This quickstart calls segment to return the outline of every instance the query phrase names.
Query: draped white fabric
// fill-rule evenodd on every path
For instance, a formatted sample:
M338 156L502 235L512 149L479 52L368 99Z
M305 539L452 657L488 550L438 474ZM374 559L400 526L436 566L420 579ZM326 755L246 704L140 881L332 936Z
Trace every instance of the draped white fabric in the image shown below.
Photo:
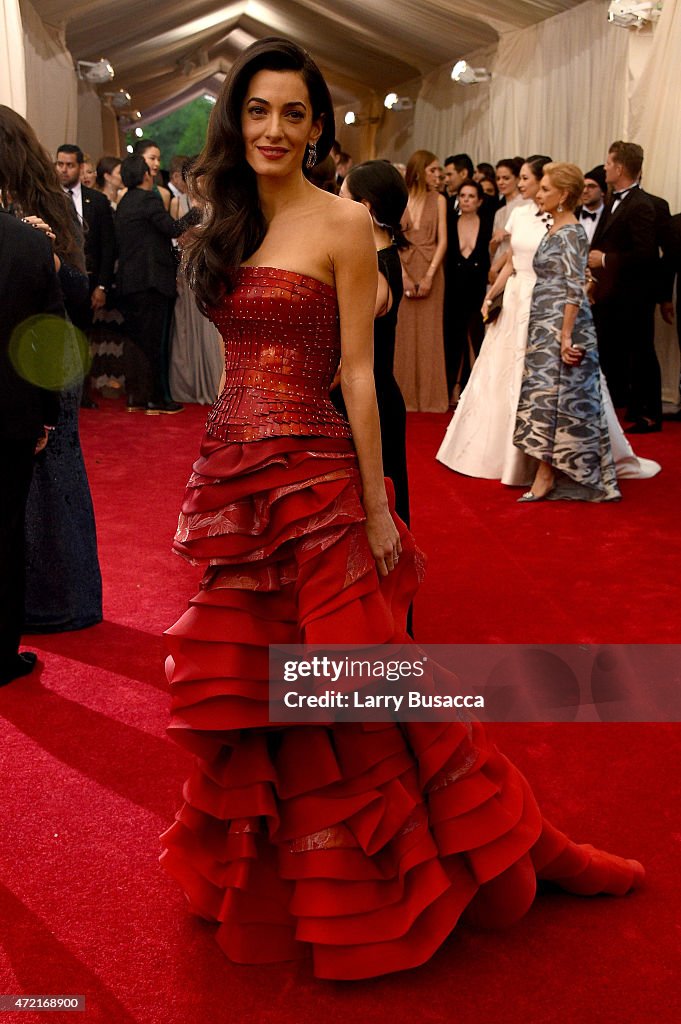
M660 20L655 30L647 64L634 89L631 100L630 138L640 143L646 152L644 171L645 186L650 191L668 199L673 211L681 211L681 178L679 172L681 149L681 13L681 0L665 0Z
M26 85L23 42L22 23L18 0L0 0L0 103L10 107L24 117L26 111Z
M451 82L449 64L426 78L415 111L414 148L426 147L443 156L451 152L470 152L476 160L494 160L504 156L541 152L560 160L569 159L586 168L603 161L607 144L622 133L626 122L628 98L628 33L607 23L603 0L592 0L542 23L502 34L496 51L488 49L469 56L471 66L485 66L493 72L491 82L467 87Z
M74 70L74 61L65 44L63 31L46 25L28 0L21 0L21 10L24 32L24 47L27 91L26 116L44 146L53 154L60 143L75 140L77 136L78 120L77 80Z

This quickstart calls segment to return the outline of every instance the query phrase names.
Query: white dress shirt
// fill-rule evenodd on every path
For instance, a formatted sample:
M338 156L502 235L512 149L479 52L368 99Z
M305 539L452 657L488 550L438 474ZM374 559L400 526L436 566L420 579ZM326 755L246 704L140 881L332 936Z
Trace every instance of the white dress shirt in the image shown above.
M71 191L71 197L79 219L80 223L83 224L83 200L81 188L81 183L79 182L68 188L64 187L64 190L68 195Z
M597 210L588 210L584 206L580 212L579 222L585 231L590 245L603 212L605 204L601 203ZM595 219L590 215L595 213Z

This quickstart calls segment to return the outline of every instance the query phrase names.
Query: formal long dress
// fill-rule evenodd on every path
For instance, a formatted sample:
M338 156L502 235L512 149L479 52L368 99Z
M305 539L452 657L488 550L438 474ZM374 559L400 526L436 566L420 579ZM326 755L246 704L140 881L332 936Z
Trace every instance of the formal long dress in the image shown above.
M390 310L374 320L374 377L381 432L381 443L384 475L392 481L395 491L395 510L402 521L408 526L410 519L406 443L406 406L393 372L395 345L396 326L403 288L400 258L395 245L377 251L379 271L387 281L392 298ZM340 388L336 388L331 395L334 405L347 417L345 405Z
M585 232L579 224L568 224L543 238L533 259L536 278L530 311L528 339L513 442L528 455L550 464L560 475L549 498L567 497L592 501L615 500L620 497L601 392L601 381L595 328L585 288L585 274L589 247ZM575 304L578 310L572 333L572 344L584 350L581 364L569 367L562 361L560 334L567 303Z
M85 628L102 621L102 582L98 556L94 510L80 442L78 418L83 379L72 380L82 371L81 354L75 348L66 354L64 368L65 378L70 382L61 394L59 418L44 450L36 459L26 511L26 573L25 626L26 632L59 632ZM87 300L87 277L63 262L59 275L67 311L72 303Z
M177 299L175 304L170 346L170 389L173 399L180 402L190 402L202 404L212 404L217 397L224 361L222 341L216 328L199 310L184 273L180 269L177 280ZM189 195L184 194L179 196L178 219L190 211Z
M387 577L378 576L365 533L357 459L347 422L333 407L327 393L340 356L338 305L333 287L302 274L265 267L242 267L234 288L211 313L226 342L226 385L213 409L181 510L174 549L184 557L207 566L199 593L168 634L173 737L197 757L177 818L163 836L162 864L181 884L195 913L216 924L216 939L231 960L251 964L311 956L317 976L353 980L421 964L441 945L463 913L497 924L521 916L533 899L536 877L552 879L571 891L624 893L643 878L641 865L575 845L543 819L526 779L487 741L483 727L475 721L273 725L268 708L269 644L409 643L405 630L406 610L422 573L422 560L407 529L396 519L404 549L397 568Z
M406 299L402 302L398 318L394 370L396 379L408 410L415 411L442 412L448 408L448 401L443 334L444 275L441 265L434 276L430 293L426 299ZM430 192L425 196L418 228L414 226L408 207L402 221L403 230L411 246L401 252L402 265L411 279L416 283L426 274L438 244L438 194Z
M448 244L445 262L444 339L447 370L447 386L450 397L458 377L463 388L469 378L471 367L469 351L469 341L476 358L479 353L484 334L484 329L480 310L485 295L490 264L489 254L490 222L479 213L477 237L472 251L466 256L462 255L458 231L458 216L451 216L448 221Z
M497 321L488 327L481 350L437 454L438 460L451 469L469 476L499 480L508 486L529 486L537 469L532 460L512 443L526 349L530 306L535 280L533 258L546 229L533 202L516 208L509 219L507 226L511 234L514 273L506 284L502 311ZM619 478L649 478L660 472L660 464L636 456L621 427L610 398L605 379L601 376L601 389L612 450Z

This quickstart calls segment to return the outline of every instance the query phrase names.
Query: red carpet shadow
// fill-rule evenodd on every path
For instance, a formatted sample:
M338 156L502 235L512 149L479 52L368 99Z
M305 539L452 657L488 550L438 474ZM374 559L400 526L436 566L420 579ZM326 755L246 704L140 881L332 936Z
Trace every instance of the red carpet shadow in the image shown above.
M84 995L86 1002L86 1013L50 1011L48 1018L52 1021L86 1020L89 1024L142 1024L139 1020L131 1016L115 996L90 969L64 946L35 914L0 882L0 944L17 979L19 991L15 994ZM20 1016L23 1022L44 1022L46 1014L21 1011Z
M35 674L0 691L0 715L63 764L146 810L166 819L174 813L178 797L178 780L186 775L187 757L179 748L164 739L127 725L44 688ZM153 769L153 786L149 781Z
M111 622L105 621L86 630L63 633L27 635L23 640L27 647L55 654L153 686L162 691L168 690L163 667L166 654L163 636Z

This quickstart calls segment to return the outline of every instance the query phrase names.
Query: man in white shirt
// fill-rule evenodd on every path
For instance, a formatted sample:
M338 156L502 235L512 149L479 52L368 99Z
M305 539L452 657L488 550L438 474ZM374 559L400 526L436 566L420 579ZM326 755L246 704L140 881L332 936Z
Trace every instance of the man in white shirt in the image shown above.
M584 175L585 184L580 207L575 211L579 221L586 233L590 245L605 206L605 199L607 192L604 167L600 165Z

